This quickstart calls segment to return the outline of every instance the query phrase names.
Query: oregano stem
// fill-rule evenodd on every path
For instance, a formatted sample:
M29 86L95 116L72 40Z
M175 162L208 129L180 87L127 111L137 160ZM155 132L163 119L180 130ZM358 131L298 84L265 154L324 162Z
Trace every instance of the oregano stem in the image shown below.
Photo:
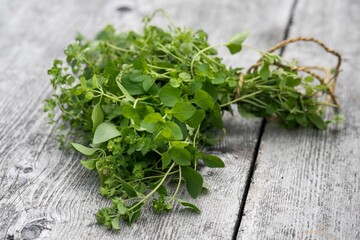
M172 197L172 202L176 201L175 200L175 197L177 194L180 188L182 179L182 173L180 165L179 168L179 180L175 191Z
M169 168L167 172L165 173L163 178L162 179L152 191L148 194L141 200L136 204L132 207L127 210L130 211L137 207L144 202L157 191L157 190L163 183L171 171L172 169L175 165L175 163L173 163Z
M196 140L198 136L200 127L200 124L197 128L196 132L195 133L193 142L193 146L196 147Z
M224 43L220 44L207 47L203 49L196 53L192 59L190 66L191 73L192 77L196 76L194 74L193 66L194 68L194 63L198 56L203 53L207 51L208 50L222 46L226 46L225 45Z
M224 107L232 104L242 100L256 95L262 92L263 91L258 91L244 96L242 96L231 101L224 104L220 105L220 107Z
M108 42L106 42L106 46L107 45L112 48L119 51L127 52L131 52L131 50L127 50L123 48L118 47Z
M135 180L129 181L127 182L130 183L140 181L147 179L160 178L164 176L165 175L157 175L155 176L150 176ZM180 171L175 170L177 171L170 172L168 175L171 175L176 173Z

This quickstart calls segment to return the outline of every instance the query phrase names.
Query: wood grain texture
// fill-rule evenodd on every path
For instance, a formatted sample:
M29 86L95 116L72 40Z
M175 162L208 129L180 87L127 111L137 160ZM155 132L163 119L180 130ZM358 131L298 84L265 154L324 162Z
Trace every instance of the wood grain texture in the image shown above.
M334 125L327 131L306 130L288 131L279 128L273 123L267 124L260 149L260 153L245 208L245 212L237 239L360 239L360 134L360 103L359 98L360 90L360 54L359 36L360 20L360 2L355 0L337 1L321 1L299 0L291 29L290 36L313 36L323 40L333 48L338 49L344 57L344 62L338 83L337 91L345 118L344 124ZM285 57L300 57L300 61L307 64L335 64L334 59L326 54L316 46L306 43L287 47Z
M119 30L140 29L142 17L159 7L167 9L177 23L196 28L202 28L210 34L210 42L226 42L232 34L248 29L253 33L249 39L249 44L264 48L281 40L290 11L291 1L281 0L270 0L269 8L263 9L261 1L172 1L158 0L149 2L145 1L124 1L110 0L106 1L84 0L75 1L69 0L59 1L31 0L27 1L9 0L2 2L0 10L0 34L7 37L0 38L0 233L0 238L9 239L214 239L231 239L238 213L246 179L257 138L260 121L249 122L241 121L238 115L227 119L228 135L213 151L225 160L227 167L222 170L212 170L204 168L202 172L209 187L209 194L202 196L194 202L202 208L203 214L197 215L177 209L171 214L158 216L148 210L139 222L119 233L109 232L95 223L94 214L99 208L106 206L110 202L98 195L98 178L96 173L85 170L79 163L79 155L59 149L55 141L54 129L47 125L46 114L42 113L43 99L51 94L48 78L46 71L51 65L53 59L62 56L61 52L67 43L71 42L77 31L81 31L85 36L91 37L108 23L114 24ZM246 53L232 58L227 54L225 62L235 65L249 65L258 58L255 54ZM267 16L276 10L277 14L273 16L265 23L254 15Z

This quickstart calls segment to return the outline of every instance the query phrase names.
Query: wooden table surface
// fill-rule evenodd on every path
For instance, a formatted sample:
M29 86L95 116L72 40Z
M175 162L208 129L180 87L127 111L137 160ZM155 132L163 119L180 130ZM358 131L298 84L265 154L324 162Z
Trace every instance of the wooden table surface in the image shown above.
M360 1L356 0L241 0L207 0L154 0L150 1L114 0L26 0L0 0L0 239L127 239L205 239L360 239L360 57ZM320 39L341 52L344 57L342 72L338 81L337 91L345 119L342 124L333 125L326 131L317 131L312 129L284 130L275 123L259 120L243 120L237 115L226 118L227 137L215 147L214 153L225 159L226 168L220 170L206 169L201 170L210 191L194 201L202 210L200 216L177 208L171 214L157 215L147 210L139 221L119 232L112 232L96 224L94 214L98 208L109 205L109 201L98 195L98 174L84 169L79 162L80 156L70 151L59 150L55 138L55 129L47 123L46 114L42 111L44 99L51 95L51 88L46 71L51 65L54 58L63 57L62 51L67 44L72 41L77 31L90 38L107 24L112 23L120 30L140 30L142 17L159 8L165 8L178 24L203 29L208 32L212 43L226 42L233 34L248 30L252 32L246 44L266 49L285 38L295 36L312 36ZM290 59L295 57L309 65L317 64L326 65L336 63L333 59L315 46L308 43L286 47L282 55ZM259 57L248 50L233 57L221 50L226 63L236 66L249 66Z

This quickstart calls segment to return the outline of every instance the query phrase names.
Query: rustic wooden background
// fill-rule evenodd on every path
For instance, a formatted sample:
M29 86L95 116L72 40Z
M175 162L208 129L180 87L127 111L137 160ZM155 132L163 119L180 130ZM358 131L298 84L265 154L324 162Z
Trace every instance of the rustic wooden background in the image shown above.
M196 0L148 0L61 0L0 0L0 239L205 239L360 239L360 81L360 1L356 0L241 0ZM96 173L85 170L79 163L79 155L57 149L53 128L49 126L42 110L44 99L52 93L46 70L52 65L52 60L63 56L62 51L79 31L90 38L108 23L114 24L119 30L140 29L142 17L159 8L165 8L178 24L203 29L209 33L211 43L224 42L234 34L248 29L251 33L247 43L258 48L266 49L284 38L295 36L311 36L319 38L343 54L344 62L337 89L345 121L323 132L310 129L287 131L278 127L275 123L258 120L249 121L241 120L239 116L227 117L228 136L213 151L225 160L227 167L221 170L202 169L210 194L203 195L194 202L203 210L201 216L178 209L168 215L156 215L148 210L136 224L125 228L119 233L107 231L95 223L94 214L98 208L108 205L108 201L98 195L98 181ZM334 64L334 60L309 43L286 47L282 53L287 58L295 57L308 64ZM256 60L258 56L248 51L233 57L222 51L226 63L239 66L248 66Z

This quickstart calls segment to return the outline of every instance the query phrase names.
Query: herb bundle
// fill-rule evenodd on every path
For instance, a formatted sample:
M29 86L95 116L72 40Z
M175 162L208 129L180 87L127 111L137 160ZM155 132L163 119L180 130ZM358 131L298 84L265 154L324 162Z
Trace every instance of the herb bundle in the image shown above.
M222 112L232 111L231 104L236 104L241 115L261 117L276 117L283 126L290 129L299 126L325 129L328 122L323 120L323 107L329 105L322 97L330 91L327 82L315 82L312 75L303 76L278 55L259 51L262 60L251 71L243 72L242 68L228 68L217 55L216 49L208 44L206 33L201 30L197 31L187 28L182 29L174 25L167 29L149 25L153 15L144 19L143 33L127 32L117 33L112 26L108 26L98 34L94 40L85 40L83 36L78 36L75 43L71 44L65 49L66 63L56 59L52 68L48 71L54 91L53 96L46 101L45 111L49 112L50 119L54 122L54 107L59 106L64 124L78 143L72 143L74 148L89 158L81 162L86 168L97 171L100 178L100 194L112 199L112 206L100 209L96 215L97 222L109 228L120 229L120 220L132 223L138 219L144 206L150 201L156 213L173 210L174 204L180 204L199 213L200 209L193 204L178 198L178 192L184 182L187 190L191 197L196 198L203 189L203 178L197 170L198 161L202 161L208 168L224 168L224 162L218 157L204 152L204 147L215 144L219 139L219 131L223 130ZM233 55L242 49L246 34L237 34L227 43L218 46L226 46ZM170 194L166 185L171 180L177 181L176 186Z

